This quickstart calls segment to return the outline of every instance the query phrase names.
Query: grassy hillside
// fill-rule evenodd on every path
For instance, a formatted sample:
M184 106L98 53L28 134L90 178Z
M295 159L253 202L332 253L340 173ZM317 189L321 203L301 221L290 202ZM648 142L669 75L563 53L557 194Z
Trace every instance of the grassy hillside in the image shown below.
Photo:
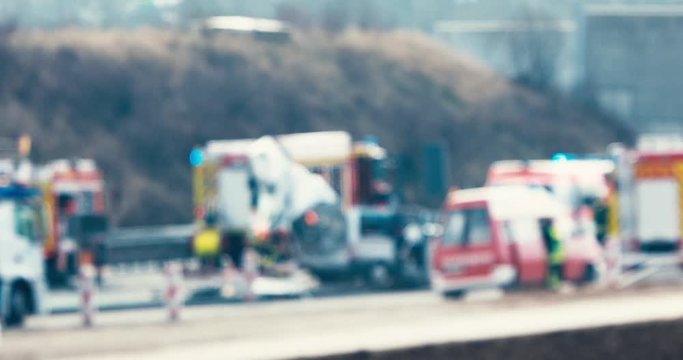
M197 35L158 30L114 31L85 31L73 29L50 32L18 32L9 37L0 49L0 135L14 135L26 131L34 136L36 159L78 155L97 158L106 172L113 194L111 198L117 221L123 224L171 223L190 220L190 172L186 159L190 148L209 139L253 137L262 135L304 131L345 129L357 136L373 134L394 153L407 153L417 170L416 151L422 143L444 143L449 151L451 181L462 186L482 183L487 165L495 159L547 156L556 151L598 151L611 141L629 139L630 133L612 122L561 100L516 87L475 62L455 54L422 36L410 33L367 33L349 32L332 38L313 34L299 34L288 44L265 43L246 37L224 35L208 38ZM420 201L415 177L406 196Z

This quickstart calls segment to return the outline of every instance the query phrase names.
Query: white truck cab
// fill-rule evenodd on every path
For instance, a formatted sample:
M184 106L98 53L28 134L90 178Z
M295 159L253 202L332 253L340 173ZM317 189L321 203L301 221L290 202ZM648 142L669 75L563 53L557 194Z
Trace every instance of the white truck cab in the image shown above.
M11 185L0 188L0 317L7 326L18 326L22 325L27 315L39 313L41 309L41 300L46 288L44 280L43 246L45 223L37 190L25 187Z

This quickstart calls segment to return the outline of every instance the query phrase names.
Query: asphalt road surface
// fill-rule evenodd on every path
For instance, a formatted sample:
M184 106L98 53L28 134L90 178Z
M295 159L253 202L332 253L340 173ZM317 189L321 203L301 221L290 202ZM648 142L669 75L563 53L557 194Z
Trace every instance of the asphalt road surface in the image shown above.
M95 319L96 325L93 329L81 329L78 314L56 315L32 319L25 329L5 332L0 353L0 359L190 359L273 359L327 355L365 350L377 351L423 345L517 336L609 325L627 324L656 320L669 320L683 317L683 286L669 286L664 288L632 289L615 293L598 290L586 290L565 294L538 292L518 293L502 297L495 293L478 293L463 301L446 301L428 291L368 295L231 305L216 305L186 308L179 323L168 323L164 309L152 309L102 313Z
M567 294L552 294L540 291L520 292L504 295L497 291L472 292L465 301L446 301L428 291L381 293L349 284L322 287L306 298L243 304L221 300L216 291L194 299L191 303L204 305L184 308L180 323L168 323L161 299L165 280L158 269L113 274L98 296L98 305L108 311L96 314L94 329L82 329L79 322L77 292L65 290L52 293L47 301L54 315L32 318L25 329L5 331L3 344L0 348L0 359L106 358L113 359L158 359L195 357L208 359L243 358L287 358L342 353L360 350L383 350L392 348L553 331L578 327L616 324L680 316L676 302L683 303L683 277L668 257L649 259L652 264L642 270L625 274L621 280L630 287L618 292L584 288Z

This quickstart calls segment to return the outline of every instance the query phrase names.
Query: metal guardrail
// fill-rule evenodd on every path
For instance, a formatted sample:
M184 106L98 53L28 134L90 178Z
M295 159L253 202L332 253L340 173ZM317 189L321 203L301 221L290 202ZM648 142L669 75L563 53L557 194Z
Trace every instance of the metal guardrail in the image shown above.
M0 137L0 158L13 158L17 157L17 147L16 140L11 138Z
M135 228L114 230L107 234L97 250L103 263L109 265L157 261L180 260L192 258L191 240L195 231L195 225L176 225L172 226Z

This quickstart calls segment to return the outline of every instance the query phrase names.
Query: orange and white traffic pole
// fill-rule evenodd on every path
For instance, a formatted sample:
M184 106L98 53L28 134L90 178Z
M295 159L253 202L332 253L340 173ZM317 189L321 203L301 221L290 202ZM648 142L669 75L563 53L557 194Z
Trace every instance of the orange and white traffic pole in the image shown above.
M94 276L94 270L91 266L83 265L79 274L80 300L80 304L83 326L86 327L92 327L94 324L95 309L94 300L95 285Z
M236 287L237 279L239 279L239 273L238 271L230 260L227 260L224 267L223 272L223 284L221 291L221 295L224 297L231 297L235 296L236 292Z
M167 264L165 268L165 272L167 283L165 298L168 312L169 321L179 321L181 309L183 303L182 296L182 271L180 265L172 262Z
M612 238L608 238L605 247L605 255L606 273L605 284L607 288L613 289L617 289L620 284L621 266L620 261L620 257L618 253L621 249L618 248L618 240Z
M244 296L244 300L249 301L253 301L256 299L256 295L254 291L254 285L255 281L258 276L258 255L255 250L251 249L247 249L244 258L244 274L246 281L246 292Z

